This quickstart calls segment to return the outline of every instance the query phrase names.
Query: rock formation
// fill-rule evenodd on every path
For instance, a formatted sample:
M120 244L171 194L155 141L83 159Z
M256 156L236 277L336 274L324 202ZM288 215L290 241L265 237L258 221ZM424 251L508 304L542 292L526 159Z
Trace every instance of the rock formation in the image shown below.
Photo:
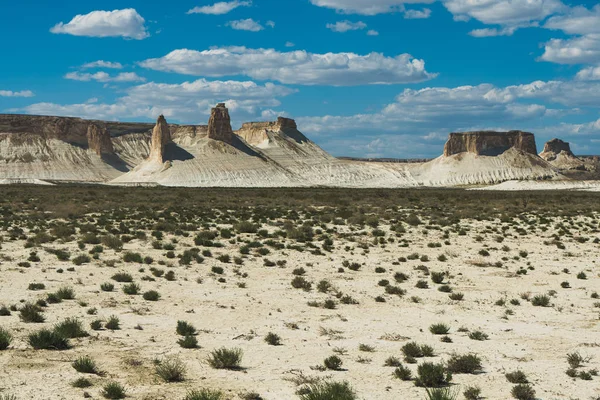
M224 103L219 103L216 107L212 108L208 126L208 138L221 141L231 144L233 141L233 133L230 121L229 112Z
M104 127L100 127L95 124L89 124L87 132L87 136L88 148L93 151L99 156L103 154L114 154L114 147L107 129Z
M171 143L171 138L170 129L163 115L160 115L157 120L156 126L154 128L152 133L151 146L150 151L149 160L156 161L163 164L166 160L164 158L165 146L169 143Z
M570 144L561 140L557 138L555 138L545 143L544 149L542 153L540 153L540 157L541 157L548 161L552 161L556 159L558 155L562 152L569 156L574 156L570 148Z
M241 129L235 132L235 134L243 138L248 144L256 146L269 140L269 133L274 133L283 134L299 142L306 142L309 140L298 131L296 122L292 119L282 117L278 117L277 121L265 122L253 122L243 123Z
M482 155L495 156L501 154L512 147L527 153L537 155L537 150L533 133L518 131L501 132L487 131L476 131L474 132L451 133L447 142L444 148L444 156L449 156L460 153L467 152Z
M557 168L565 170L584 170L586 169L584 161L576 157L571 151L569 143L559 139L555 138L545 143L543 152L539 154L540 157L549 162Z

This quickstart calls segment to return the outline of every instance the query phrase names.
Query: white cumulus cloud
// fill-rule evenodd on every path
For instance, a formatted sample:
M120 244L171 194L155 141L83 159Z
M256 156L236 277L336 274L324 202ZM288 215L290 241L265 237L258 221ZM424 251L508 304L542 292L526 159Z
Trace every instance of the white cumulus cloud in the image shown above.
M422 82L434 78L437 74L426 72L424 60L416 59L406 53L391 58L379 53L372 53L365 55L350 53L336 53L316 54L301 50L286 52L282 52L272 49L251 49L243 47L228 47L200 51L185 49L175 50L163 57L145 60L140 63L142 67L154 70L190 75L216 77L239 75L244 75L259 80L271 80L288 84L346 86L370 84L392 84Z
M333 9L340 13L347 14L373 15L396 12L403 12L405 9L404 4L426 4L433 3L435 0L310 0L313 5Z
M235 30L242 30L247 31L256 32L266 29L258 22L250 18L248 19L229 21L226 25L230 27Z
M334 24L330 23L326 25L327 28L334 32L344 33L349 31L360 30L367 28L367 26L364 22L360 21L356 22L352 22L347 20L343 21L339 21Z
M109 68L110 69L122 69L123 67L122 63L116 62L111 62L102 60L98 60L93 62L87 63L81 66L82 69Z
M66 23L61 22L52 27L50 31L56 34L68 34L76 36L101 37L121 37L140 40L148 37L149 35L145 26L145 19L134 9L130 8L126 9L109 11L93 11L84 15L76 15L70 22Z
M430 17L431 15L431 10L427 8L425 8L421 10L413 9L409 9L404 12L404 18L407 19L426 19Z
M141 82L145 81L145 78L139 76L135 73L131 72L125 72L112 76L102 70L93 74L89 73L71 72L66 74L65 77L66 79L86 82L92 81L105 82L103 83L114 82Z
M217 2L212 5L202 6L198 6L191 9L186 14L200 14L221 15L226 14L239 7L248 7L252 5L251 1L236 1L222 2Z
M0 97L33 97L34 95L33 91L28 90L20 91L0 90Z

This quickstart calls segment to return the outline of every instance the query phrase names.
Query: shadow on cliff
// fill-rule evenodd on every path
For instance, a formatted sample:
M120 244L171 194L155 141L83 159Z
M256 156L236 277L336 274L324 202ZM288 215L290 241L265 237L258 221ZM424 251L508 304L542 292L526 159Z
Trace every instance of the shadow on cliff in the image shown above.
M253 157L257 157L263 160L263 161L267 161L266 157L262 154L255 151L248 146L241 138L234 134L232 140L231 146L244 153L248 155Z
M499 156L509 150L510 149L509 145L504 147L494 147L486 149L480 151L480 155L487 156Z
M308 142L308 138L306 136L296 129L292 129L288 128L286 129L282 129L282 131L285 135L294 140L299 144L307 143Z
M177 161L185 161L194 159L195 157L190 153L176 144L174 143L170 143L165 146L164 155L164 160Z
M121 159L118 155L114 154L102 154L101 159L106 163L117 170L124 173L128 172L131 168L128 166L126 162Z

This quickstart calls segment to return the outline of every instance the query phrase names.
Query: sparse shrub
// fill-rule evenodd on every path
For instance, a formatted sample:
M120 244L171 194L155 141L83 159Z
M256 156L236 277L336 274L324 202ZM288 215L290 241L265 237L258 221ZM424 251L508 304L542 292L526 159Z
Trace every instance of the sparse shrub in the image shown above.
M443 272L431 272L431 279L434 283L439 284L440 284L443 282L445 275Z
M155 370L157 375L164 381L168 383L173 382L181 382L185 380L185 376L186 370L185 366L181 360L175 357L170 357L161 361L156 365Z
M126 396L126 390L122 385L117 382L109 382L103 386L101 393L102 396L107 399L124 399Z
M120 321L118 317L113 315L109 317L105 324L105 328L111 330L119 330L120 328Z
M67 338L61 336L53 331L46 329L42 329L38 331L33 333L28 336L28 342L34 349L38 350L42 349L47 350L65 350L69 348L69 343Z
M132 295L136 295L140 293L141 288L138 284L134 283L130 283L126 285L124 285L122 289L125 294Z
M462 301L464 298L464 294L459 292L457 292L449 294L449 298L452 300L457 301Z
M9 347L12 341L12 337L11 333L7 330L3 328L0 327L0 351L5 350Z
M36 305L30 303L26 303L19 311L20 320L27 323L42 323L46 320L39 307Z
M525 373L520 370L515 371L504 374L508 382L515 384L525 384L529 383Z
M458 355L454 354L450 358L447 362L447 367L448 371L452 373L463 374L474 374L482 369L481 359L475 354Z
M106 282L107 283L102 283L100 286L101 290L107 292L111 292L114 290L114 286L112 283Z
M299 393L300 400L357 400L358 398L355 392L348 382L341 382L323 381L310 384L302 389L302 393Z
M139 253L127 252L123 255L123 261L127 263L137 263L142 264L143 262L143 258Z
M489 337L488 335L481 331L477 330L469 333L468 337L473 340L483 341L488 339Z
M270 332L265 336L265 342L266 342L270 345L274 346L278 346L281 345L281 340L280 336L274 333Z
M45 284L41 283L30 283L28 286L28 290L37 291L46 289L45 288Z
M311 289L312 285L311 283L304 278L300 276L296 276L292 281L291 283L292 287L293 287L297 289L302 289L307 291Z
M149 290L151 291L148 291L143 294L143 298L148 301L157 301L159 300L161 296L158 292L154 290Z
M98 319L96 319L90 323L90 328L93 330L97 331L102 329L102 321Z
M567 354L567 361L571 368L575 369L581 367L586 361L586 360L580 353L576 352L572 353Z
M546 307L550 305L550 297L546 295L537 295L532 298L531 303L533 306L537 306Z
M340 370L342 366L343 362L338 356L334 355L327 357L324 361L324 365L327 369L332 370Z
M431 325L429 329L432 334L437 335L445 335L450 331L450 327L445 324L441 323L439 323Z
M479 400L481 397L481 390L479 387L471 386L465 389L463 393L465 400Z
M446 385L450 382L452 378L452 374L447 370L443 364L436 364L429 362L424 362L423 364L419 365L418 370L417 377L415 381L415 386L426 387L441 387Z
M207 360L210 366L216 369L224 369L235 370L240 369L240 366L243 353L241 349L236 348L228 349L224 347L213 351Z
M112 278L114 280L121 283L128 283L133 282L133 278L129 273L121 272L120 272L113 275Z
M411 380L412 378L412 373L410 369L409 368L402 365L400 365L393 371L393 376L398 379L405 381Z
M75 297L75 293L72 287L62 287L56 291L56 294L60 299L65 300L73 300Z
M199 390L193 390L187 393L183 400L224 400L225 398L223 392L217 390L205 389L201 389Z
M384 366L394 367L398 367L401 366L401 363L399 359L393 356L389 356L386 360L385 359Z
M87 356L82 356L73 361L72 366L75 370L81 373L94 374L98 375L99 371L97 366L95 362L91 357Z
M85 254L81 254L72 259L72 263L75 265L79 266L80 265L89 263L91 260L89 256Z
M456 400L458 396L458 391L454 390L456 389L445 387L447 388L426 388L427 400Z
M197 334L197 331L195 327L189 323L181 320L177 322L176 333L182 336L193 336Z
M512 388L511 393L514 398L518 400L535 400L535 391L531 385L527 384L518 384Z
M80 377L71 383L71 386L77 388L87 388L93 386L92 382L87 378L83 377Z
M55 333L65 338L78 338L90 336L83 328L82 322L76 318L69 317L63 321L54 326L54 331Z
M187 335L177 341L177 342L182 348L191 349L198 348L198 342L195 336L189 335Z

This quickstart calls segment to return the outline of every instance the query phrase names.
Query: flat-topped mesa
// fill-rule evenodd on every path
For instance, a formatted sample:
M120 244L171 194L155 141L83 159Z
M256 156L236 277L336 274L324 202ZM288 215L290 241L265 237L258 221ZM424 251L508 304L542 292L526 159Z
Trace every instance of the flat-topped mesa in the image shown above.
M100 127L95 124L90 124L88 127L87 134L88 148L93 151L99 156L106 154L114 154L114 149L112 141L109 133L106 127Z
M151 146L150 151L149 160L158 162L163 163L165 162L164 156L165 146L169 143L171 143L171 138L170 129L163 115L160 115L154 128L152 133Z
M537 150L534 136L532 133L514 130L507 132L481 131L454 133L450 133L449 138L444 148L444 156L450 156L456 154L467 152L479 155L494 156L499 155L511 148L515 148L524 152L537 155Z
M307 142L308 140L305 136L298 131L296 122L292 119L283 117L278 117L277 121L261 122L253 122L243 123L242 128L234 133L243 138L248 144L257 145L269 139L268 133L282 133L298 142Z
M229 113L224 103L218 103L216 107L212 108L208 126L208 138L221 141L231 144L233 141L233 131L231 125Z
M541 157L548 161L554 161L560 153L563 152L568 156L575 157L570 148L570 144L564 141L557 138L555 138L547 142L546 142L542 153L540 153L540 157Z

